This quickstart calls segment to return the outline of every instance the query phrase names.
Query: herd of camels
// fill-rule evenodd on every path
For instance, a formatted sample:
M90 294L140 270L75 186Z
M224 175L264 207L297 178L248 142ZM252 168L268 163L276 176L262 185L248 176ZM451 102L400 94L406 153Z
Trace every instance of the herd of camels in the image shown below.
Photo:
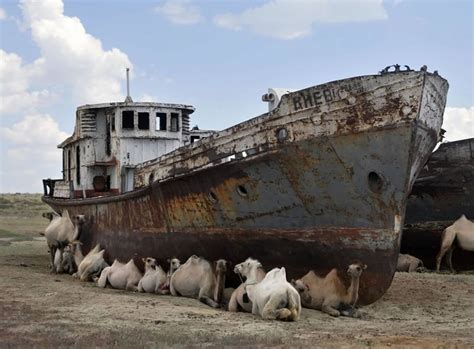
M81 244L79 240L80 231L86 220L83 215L70 216L66 210L60 215L54 212L42 214L51 220L44 233L50 251L52 272L71 274L82 281L95 281L98 287L110 287L119 289L194 298L214 308L223 307L232 312L243 311L252 313L266 319L274 319L286 321L295 321L299 319L302 307L316 309L333 316L362 317L356 305L358 299L359 279L366 265L358 261L354 262L348 266L346 271L334 269L324 276L318 276L312 270L298 280L287 281L285 268L275 268L267 272L258 260L250 258L235 266L233 271L245 280L237 289L225 288L226 273L230 265L224 258L211 263L203 258L193 255L183 264L176 258L168 260L169 269L166 273L153 257L142 258L146 269L143 275L132 259L127 263L121 263L116 259L110 267L104 259L104 251L98 244L84 256L81 250ZM456 243L460 248L474 252L474 223L463 215L443 231L440 250L436 258L436 268L439 273L441 261L446 253L448 266L454 272L451 259ZM414 271L423 266L422 262L414 256L400 254L396 271Z

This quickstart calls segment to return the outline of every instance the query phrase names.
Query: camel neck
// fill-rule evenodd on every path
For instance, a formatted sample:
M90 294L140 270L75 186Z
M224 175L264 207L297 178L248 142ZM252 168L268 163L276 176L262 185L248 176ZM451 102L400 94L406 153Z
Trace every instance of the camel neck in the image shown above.
M261 281L265 276L265 272L263 268L262 267L258 267L251 270L247 279L246 282L247 285L254 284L255 284Z
M214 301L219 304L223 303L222 302L224 286L225 286L225 280L226 276L225 272L217 272L216 275L216 281L214 293Z
M359 279L361 278L357 277L353 276L352 278L351 276L351 282L350 286L348 290L348 299L349 297L348 304L354 306L357 301L358 297Z

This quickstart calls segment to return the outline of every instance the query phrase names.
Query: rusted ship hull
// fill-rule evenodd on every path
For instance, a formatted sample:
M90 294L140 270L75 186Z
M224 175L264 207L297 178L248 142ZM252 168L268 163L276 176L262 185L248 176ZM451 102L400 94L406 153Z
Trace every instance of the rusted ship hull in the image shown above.
M360 300L367 305L381 297L390 285L395 270L407 197L416 176L437 142L441 125L447 89L446 81L430 73L411 72L347 79L296 92L284 97L276 111L231 128L191 146L179 149L138 169L135 182L139 188L132 192L110 197L83 199L62 199L43 197L57 212L66 209L92 218L81 239L88 248L98 242L106 248L108 260L154 256L161 261L174 256L184 259L195 253L211 260L224 257L235 264L250 256L258 258L266 268L286 266L289 277L299 277L311 269L322 273L336 267L344 268L356 258L369 265L361 279ZM315 103L326 93L325 103Z
M407 204L406 224L403 230L402 251L414 255L423 260L426 267L435 268L435 259L440 247L442 231L456 220L464 213L470 220L474 219L474 138L442 144L437 151L433 153L414 185ZM457 248L453 258L454 267L458 270L474 270L474 252L463 251Z

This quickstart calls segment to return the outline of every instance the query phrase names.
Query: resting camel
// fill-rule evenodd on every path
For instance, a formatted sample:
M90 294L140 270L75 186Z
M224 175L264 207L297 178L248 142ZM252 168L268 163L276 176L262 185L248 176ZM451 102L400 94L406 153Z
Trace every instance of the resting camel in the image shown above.
M112 265L107 267L103 269L97 282L98 287L105 288L107 284L116 289L123 289L131 291L137 291L137 286L142 276L140 271L135 264L133 259L126 263L122 263L115 259Z
M232 312L237 312L239 308L246 312L252 312L252 303L249 299L245 289L246 285L258 283L264 278L266 274L264 269L259 261L251 258L248 259L234 267L234 273L246 278L246 281L241 284L238 288L233 291L228 306L228 310Z
M301 295L301 300L304 307L320 310L332 316L344 315L345 316L360 317L360 314L354 307L358 299L359 280L362 272L367 266L360 262L355 262L348 266L347 273L350 277L350 286L348 279L344 277L344 274L340 274L336 268L332 269L325 277L319 277L312 271L308 272L305 276L293 283L295 287Z
M423 262L419 259L415 257L408 254L402 254L400 253L398 257L397 265L396 270L398 272L409 272L420 271L423 267Z
M181 295L185 297L196 298L200 301L210 306L215 308L219 307L222 301L222 297L225 281L225 276L227 269L228 262L222 259L217 260L212 264L203 258L193 255L182 265L177 269L171 277L170 284L170 291L173 296Z
M61 216L56 213L52 214L50 223L46 229L44 235L46 239L50 252L52 271L55 271L54 265L55 265L54 261L57 249L66 246L70 242L77 239L79 237L82 227L86 220L84 215L77 215L73 217L74 222L70 219L68 211L64 210Z
M254 284L250 284L245 287L249 298L252 302L252 313L255 315L260 315L263 319L267 319L271 320L276 319L286 321L295 321L300 318L301 308L301 302L299 293L286 279L286 272L285 268L275 268L268 272L261 282Z
M103 257L105 250L100 250L100 246L98 243L84 258L78 267L78 271L72 277L78 278L82 281L92 281L96 277L101 274L101 271L108 266Z
M463 249L469 251L474 251L474 222L471 221L463 214L459 219L445 229L442 234L440 250L436 258L436 266L437 272L439 272L442 259L447 251L447 263L452 273L455 273L452 263L452 254L455 247L453 243L456 239L459 246Z
M161 267L153 257L141 258L145 265L145 273L138 283L138 291L141 292L153 293L164 294L168 294L169 290L165 288L167 284L167 275Z
M61 264L63 272L70 274L76 273L77 269L77 265L75 261L75 257L73 252L71 248L71 244L70 244L63 248L62 259Z

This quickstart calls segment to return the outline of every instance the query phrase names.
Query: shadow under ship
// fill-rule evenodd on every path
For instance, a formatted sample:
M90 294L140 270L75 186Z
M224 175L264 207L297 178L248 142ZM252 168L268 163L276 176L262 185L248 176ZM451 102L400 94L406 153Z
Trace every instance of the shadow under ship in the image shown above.
M369 266L360 279L360 303L367 304L379 299L390 286L395 271L408 195L417 176L439 140L448 87L448 82L435 72L404 70L395 65L377 74L344 79L281 94L272 89L263 98L273 106L269 112L221 131L199 138L189 128L189 115L195 109L191 106L159 103L134 103L129 98L125 102L88 105L77 108L75 133L59 146L64 150L63 179L44 180L45 190L44 201L57 211L67 210L73 214L84 214L89 217L89 224L81 239L86 250L99 242L106 250L106 259L134 260L141 266L141 257L154 255L163 265L167 258L177 257L185 261L192 253L213 260L224 258L236 264L251 256L260 260L267 270L284 265L290 278L300 277L310 269L322 274L335 267L345 268L354 260L361 260ZM233 275L229 272L229 282L237 282Z

